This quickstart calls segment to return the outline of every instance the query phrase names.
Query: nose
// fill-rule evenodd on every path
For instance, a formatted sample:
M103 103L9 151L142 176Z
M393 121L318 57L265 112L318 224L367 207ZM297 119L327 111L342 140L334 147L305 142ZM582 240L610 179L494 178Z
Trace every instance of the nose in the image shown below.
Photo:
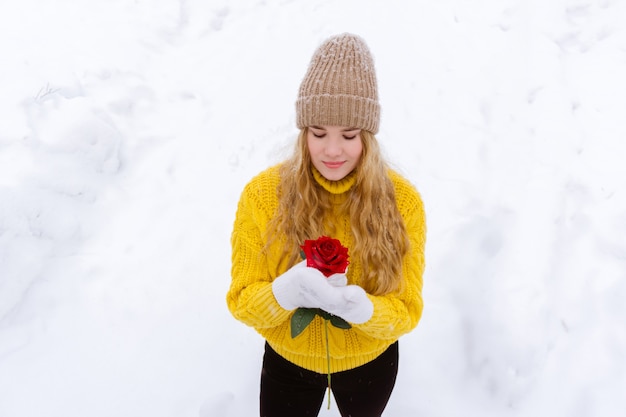
M340 156L342 152L341 143L340 139L330 137L327 142L325 148L325 154L330 157L335 157Z

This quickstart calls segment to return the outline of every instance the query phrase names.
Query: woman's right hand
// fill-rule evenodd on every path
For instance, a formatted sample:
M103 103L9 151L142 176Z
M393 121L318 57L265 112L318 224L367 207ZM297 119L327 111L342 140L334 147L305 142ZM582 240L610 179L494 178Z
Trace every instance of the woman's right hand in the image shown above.
M306 260L297 264L275 279L272 284L272 291L277 302L286 310L293 310L299 307L312 308L320 308L323 306L342 304L344 298L338 288L346 285L347 280L345 274L336 274L327 278L318 270L314 268L306 266Z

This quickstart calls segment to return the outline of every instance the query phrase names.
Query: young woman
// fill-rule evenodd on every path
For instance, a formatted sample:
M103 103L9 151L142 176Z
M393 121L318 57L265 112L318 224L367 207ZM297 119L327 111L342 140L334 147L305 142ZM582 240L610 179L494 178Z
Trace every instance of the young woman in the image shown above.
M301 129L292 158L263 172L249 182L241 195L232 234L232 281L226 302L234 317L257 330L266 340L261 379L260 409L262 417L318 416L331 373L331 391L342 416L381 416L393 389L398 369L398 338L416 327L422 312L422 279L426 230L422 200L413 186L384 162L375 135L378 131L380 114L374 64L368 47L360 37L348 33L328 38L316 51L301 85L296 104L297 126ZM329 277L302 262L300 245L321 236L337 239L349 249L350 263L346 272ZM291 337L290 318L299 307L321 309L350 323L349 330L328 325L317 315L299 336Z

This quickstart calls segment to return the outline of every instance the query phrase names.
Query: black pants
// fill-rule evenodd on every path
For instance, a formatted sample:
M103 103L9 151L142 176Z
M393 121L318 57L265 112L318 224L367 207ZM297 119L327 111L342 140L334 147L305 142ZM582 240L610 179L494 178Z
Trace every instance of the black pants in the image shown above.
M260 412L261 417L294 417L317 416L321 407L327 387L327 375L307 370L288 361L279 355L266 342L261 377ZM386 406L394 386L397 374L399 357L398 342L396 342L374 360L358 368L331 374L331 387L338 409L343 417L379 417Z

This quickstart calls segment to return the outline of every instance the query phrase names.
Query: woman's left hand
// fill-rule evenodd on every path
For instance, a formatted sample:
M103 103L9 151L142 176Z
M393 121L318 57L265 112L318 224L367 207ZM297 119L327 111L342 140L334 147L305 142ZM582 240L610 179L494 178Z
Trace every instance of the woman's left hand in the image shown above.
M337 287L334 289L341 294L341 302L325 303L321 299L323 305L318 307L331 314L338 316L351 323L356 324L361 324L366 322L373 316L373 304L367 295L364 289L356 285L349 285L345 286Z

